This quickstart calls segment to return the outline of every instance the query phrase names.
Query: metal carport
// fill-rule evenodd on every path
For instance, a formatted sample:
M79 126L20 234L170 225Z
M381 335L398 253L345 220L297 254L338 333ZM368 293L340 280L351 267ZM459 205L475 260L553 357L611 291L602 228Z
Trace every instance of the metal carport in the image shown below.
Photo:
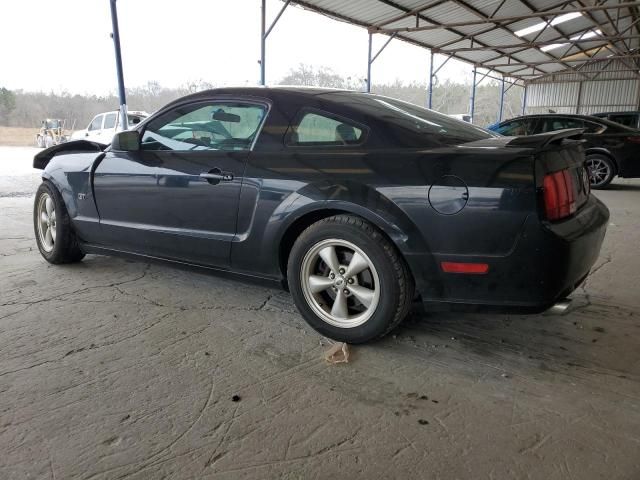
M425 94L426 105L431 108L433 99L433 79L438 72L451 58L470 63L473 73L469 110L473 121L476 88L486 77L502 82L498 120L502 119L505 92L515 86L523 88L522 112L526 111L530 88L535 95L534 111L545 110L544 102L558 103L554 99L565 101L568 82L576 83L570 90L570 105L561 105L561 110L585 113L608 107L627 110L637 108L640 101L640 71L638 61L640 54L640 1L598 0L359 0L285 0L271 23L267 23L266 0L262 0L261 33L260 84L266 85L267 39L289 5L294 4L337 20L368 29L369 42L367 61L366 90L371 91L372 65L393 39L404 41L429 50L428 90ZM116 0L110 0L121 109L126 109L117 21ZM608 92L611 82L624 81L624 95L612 95ZM375 35L384 35L388 38L377 52L373 52L373 40ZM580 108L585 92L590 96L590 108Z
M266 0L262 0L262 22L261 83L265 85L266 39L289 4L295 4L337 20L366 28L369 36L367 63L367 92L371 89L373 63L393 38L428 49L430 57L429 83L425 104L432 107L433 78L451 57L472 64L473 80L470 98L470 112L473 119L476 86L486 78L498 79L502 84L498 118L502 119L504 94L515 85L524 88L523 113L526 109L530 85L562 83L566 81L577 81L580 86L607 79L632 79L634 83L626 85L627 90L639 89L638 49L640 40L639 2L578 0L574 1L540 0L321 0L286 0L270 26L266 24ZM626 109L637 108L638 100L629 105L628 94L625 99L599 105ZM377 52L372 51L374 35L386 35L388 39ZM594 96L608 87L604 84L599 84ZM579 98L574 111L580 111ZM436 53L442 58L439 62Z

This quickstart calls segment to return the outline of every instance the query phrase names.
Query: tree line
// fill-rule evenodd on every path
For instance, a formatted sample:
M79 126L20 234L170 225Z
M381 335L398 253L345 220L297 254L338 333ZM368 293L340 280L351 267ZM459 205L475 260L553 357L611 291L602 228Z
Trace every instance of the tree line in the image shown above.
M115 93L106 96L73 94L68 92L27 92L20 90L11 91L0 87L0 126L38 127L44 118L57 118L66 119L68 128L82 129L97 113L118 109L119 101ZM162 87L156 80L142 86L127 89L127 103L130 110L142 110L151 113L173 100L187 94L215 87L215 84L205 81L193 82L177 88ZM314 68L307 65L299 65L281 80L278 84L342 88L363 90L363 80L342 76L326 67ZM470 109L471 85L448 80L434 86L432 97L433 109L446 114L468 114ZM501 86L498 81L487 80L476 88L475 124L485 126L497 121ZM404 83L399 80L390 84L372 84L373 92L424 106L427 101L428 88L426 84L416 83ZM520 113L522 88L512 87L505 96L503 118L510 118Z

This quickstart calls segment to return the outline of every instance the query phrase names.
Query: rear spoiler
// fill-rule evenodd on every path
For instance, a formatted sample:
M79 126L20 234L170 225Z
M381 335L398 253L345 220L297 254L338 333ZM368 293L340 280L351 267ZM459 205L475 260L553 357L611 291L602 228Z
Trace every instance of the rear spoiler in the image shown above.
M108 145L86 140L78 140L76 141L72 141L53 146L40 152L34 156L33 167L37 169L44 169L51 159L57 154L65 152L102 152Z
M582 136L585 130L581 128L575 128L571 129L564 129L535 135L515 137L505 145L518 147L542 149L553 144L560 145L566 140L576 140L583 141Z

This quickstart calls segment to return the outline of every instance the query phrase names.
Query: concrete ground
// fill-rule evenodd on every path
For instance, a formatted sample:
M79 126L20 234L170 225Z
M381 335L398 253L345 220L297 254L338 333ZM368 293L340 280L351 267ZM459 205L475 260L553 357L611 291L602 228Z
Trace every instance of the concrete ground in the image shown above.
M321 358L329 343L304 324L286 293L193 272L99 256L88 256L80 265L50 266L37 252L31 222L32 196L40 179L29 167L35 149L0 147L0 478L102 479L107 478L375 478L484 479L640 479L640 181L618 180L610 190L595 193L611 208L611 223L601 256L585 286L574 294L576 307L566 317L461 314L413 315L394 334L377 343L353 348L350 364L328 365Z

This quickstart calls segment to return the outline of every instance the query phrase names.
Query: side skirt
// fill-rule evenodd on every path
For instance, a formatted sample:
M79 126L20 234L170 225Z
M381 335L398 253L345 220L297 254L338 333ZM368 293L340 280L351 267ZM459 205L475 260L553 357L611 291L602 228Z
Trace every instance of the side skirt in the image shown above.
M277 289L283 289L284 279L259 275L243 272L237 272L226 269L190 263L173 259L157 257L138 253L114 249L92 244L82 243L80 246L83 252L90 254L113 256L130 259L142 262L169 265L180 269L211 274L216 276L246 283L250 283Z

